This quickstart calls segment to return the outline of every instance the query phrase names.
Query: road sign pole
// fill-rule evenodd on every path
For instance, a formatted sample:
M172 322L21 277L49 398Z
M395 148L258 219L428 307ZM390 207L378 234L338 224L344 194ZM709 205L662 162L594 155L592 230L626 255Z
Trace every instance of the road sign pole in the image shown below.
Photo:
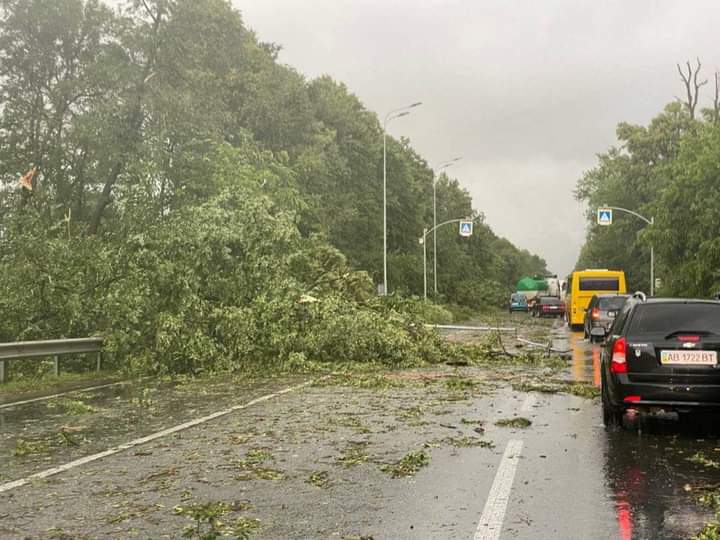
M654 277L654 246L651 245L650 250L650 297L654 296L654 284L655 286Z
M424 292L424 300L427 301L427 254L426 256L427 251L426 247L427 235L427 228L424 228L423 231L422 241L423 247L423 270Z
M654 217L647 218L638 213L628 209L620 207L608 206L604 206L597 209L598 225L611 225L613 220L612 211L615 210L628 213L640 219L650 226L654 225ZM650 297L654 296L655 289L654 268L654 245L650 244ZM601 217L604 211L609 211L609 219L605 220Z
M655 281L654 278L654 246L651 242L650 251L650 297L654 296ZM650 225L654 225L654 217L651 217L650 221Z

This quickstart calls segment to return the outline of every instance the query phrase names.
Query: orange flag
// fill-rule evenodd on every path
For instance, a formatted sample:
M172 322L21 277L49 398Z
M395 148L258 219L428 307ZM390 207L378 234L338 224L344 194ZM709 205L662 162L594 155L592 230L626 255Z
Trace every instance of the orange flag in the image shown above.
M20 183L21 187L26 189L32 192L33 186L33 180L35 175L37 171L37 167L33 167L33 168L20 178Z

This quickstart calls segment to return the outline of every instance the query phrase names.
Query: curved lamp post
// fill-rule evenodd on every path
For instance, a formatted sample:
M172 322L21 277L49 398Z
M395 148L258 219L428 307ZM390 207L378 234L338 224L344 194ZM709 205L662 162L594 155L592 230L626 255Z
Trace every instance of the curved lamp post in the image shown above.
M630 214L638 218L643 221L648 225L654 225L654 217L647 218L634 211L620 207L608 206L603 206L599 208L606 208L623 212ZM655 284L654 279L654 247L651 243L650 248L650 297L654 296L654 288Z
M437 216L436 193L437 175L435 174L435 170L439 172L451 166L456 162L462 159L462 155L438 164L433 170L433 270L434 290L434 294L438 295L437 274Z

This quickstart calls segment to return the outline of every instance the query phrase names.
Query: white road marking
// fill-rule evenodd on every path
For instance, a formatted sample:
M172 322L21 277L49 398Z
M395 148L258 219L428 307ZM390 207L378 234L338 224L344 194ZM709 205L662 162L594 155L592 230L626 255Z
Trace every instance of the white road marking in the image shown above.
M313 380L260 397L243 404L234 406L184 423L125 443L95 454L78 459L50 469L45 470L11 482L0 484L0 493L9 491L27 484L33 480L46 478L77 467L121 452L171 434L176 433L209 421L252 406L290 392L298 390L311 384L316 381Z
M509 500L510 493L519 461L520 455L524 444L522 440L513 439L508 442L489 493L487 500L473 540L499 540L501 533L504 519Z
M52 399L66 395L91 391L121 385L130 384L135 381L129 380L122 381L95 386L75 389L64 392L26 400L0 404L0 410L16 406ZM144 378L139 380L146 379Z
M528 412L532 410L535 405L537 401L537 397L536 395L531 393L526 398L523 403L521 407L521 412Z

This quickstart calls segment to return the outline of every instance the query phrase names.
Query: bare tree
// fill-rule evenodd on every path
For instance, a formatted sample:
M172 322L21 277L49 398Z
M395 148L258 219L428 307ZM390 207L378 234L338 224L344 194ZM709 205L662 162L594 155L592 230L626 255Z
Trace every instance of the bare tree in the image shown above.
M716 70L714 74L714 79L715 85L713 102L712 119L713 123L717 124L720 123L720 72Z
M708 83L708 79L698 82L698 77L701 66L701 64L698 57L696 60L697 65L693 71L690 61L686 61L687 75L678 63L677 68L686 89L687 99L684 103L687 107L690 114L691 118L695 119L695 112L699 96L699 88Z

